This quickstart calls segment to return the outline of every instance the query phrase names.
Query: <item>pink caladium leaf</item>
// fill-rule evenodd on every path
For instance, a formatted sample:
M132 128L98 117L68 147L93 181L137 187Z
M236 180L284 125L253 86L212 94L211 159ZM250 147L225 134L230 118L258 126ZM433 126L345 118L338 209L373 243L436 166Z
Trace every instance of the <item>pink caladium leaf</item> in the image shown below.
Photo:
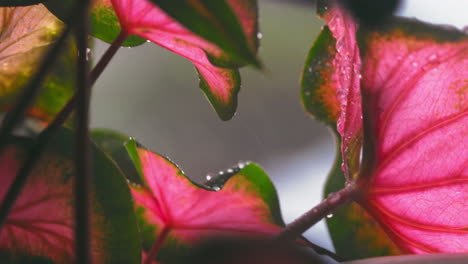
M390 235L404 251L415 253L457 252L468 252L468 138L465 134L468 130L468 37L464 32L430 25L415 21L399 19L395 21L382 31L364 31L360 33L363 64L361 85L364 111L365 145L364 149L362 178L368 178L367 191L362 202L365 208L386 227Z
M332 8L320 2L318 14L326 21L328 26L324 29L311 50L304 69L301 82L303 103L308 111L318 119L336 128L342 138L341 149L343 157L343 168L347 181L351 181L358 174L360 149L362 145L362 115L359 85L359 73L361 64L356 39L357 24L353 21L352 17L340 8Z
M9 264L18 263L55 263L59 264L74 263L74 206L73 185L75 173L73 163L73 132L64 129L58 131L54 139L42 154L41 158L31 173L23 190L13 206L0 231L0 249L1 263ZM138 235L136 218L133 212L130 192L122 174L115 164L102 152L93 146L92 150L93 162L93 173L100 176L94 178L91 183L91 221L92 225L91 240L92 254L94 263L139 263L141 250ZM14 138L7 149L0 156L0 200L2 203L33 143L31 139L25 138Z
M145 38L190 60L195 66L200 76L200 87L204 92L222 120L231 119L236 109L238 92L240 87L239 62L213 43L202 38L188 30L153 3L148 0L112 0L112 4L120 21L123 33L129 36L136 35ZM252 51L257 52L257 11L255 1L246 1L232 0L227 2L231 5L232 10L239 19Z
M468 120L468 98L467 94L468 72L468 37L465 32L445 27L440 27L402 18L392 18L385 27L377 29L362 28L356 31L357 25L341 8L322 5L318 12L328 21L328 27L335 40L335 50L321 48L326 54L327 63L333 66L333 71L327 71L319 67L319 78L311 78L319 88L307 87L302 91L316 91L322 89L320 95L335 91L338 99L318 104L330 113L345 101L347 102L341 110L338 120L338 128L343 140L342 147L346 173L351 176L359 172L356 178L362 192L357 202L379 222L389 236L402 251L410 253L467 252L468 248L468 207L468 156L466 151L468 144L466 135ZM349 140L362 133L364 141L362 160L356 155L360 152L346 152ZM358 166L350 166L348 154L352 154ZM350 87L344 97L338 87ZM362 68L354 68L353 62L359 65L361 59ZM358 120L360 110L365 120ZM359 80L349 85L350 80ZM311 60L313 66L320 65ZM330 85L335 81L337 86Z
M180 169L166 158L145 149L138 147L134 141L130 141L127 145L127 149L140 173L142 185L131 184L131 189L140 226L144 250L147 251L148 261L153 260L156 255L158 261L162 261L184 255L184 250L193 246L205 239L215 237L258 237L270 236L279 232L284 224L280 215L278 199L273 185L261 168L254 164L228 169L221 178L212 179L208 185L202 186L191 181L182 173Z

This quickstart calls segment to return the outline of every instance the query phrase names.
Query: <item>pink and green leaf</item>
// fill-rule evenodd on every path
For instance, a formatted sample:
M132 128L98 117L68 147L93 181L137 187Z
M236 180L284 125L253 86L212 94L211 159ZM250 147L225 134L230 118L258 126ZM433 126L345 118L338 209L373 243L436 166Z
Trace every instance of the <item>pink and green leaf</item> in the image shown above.
M43 263L71 263L74 259L74 245L73 186L74 176L72 140L73 134L67 130L61 130L48 147L34 169L0 232L0 255L3 263ZM135 217L132 206L130 193L124 178L119 169L100 151L93 146L93 172L96 176L92 182L92 252L94 263L139 263L141 251ZM7 191L30 148L32 140L24 138L15 138L7 149L0 157L0 170L3 182L0 186L0 197L2 201Z
M308 111L318 119L328 124L336 127L342 138L341 151L344 158L342 168L348 181L356 177L359 169L359 159L362 142L362 114L360 92L359 87L360 77L359 73L361 64L355 35L358 27L349 14L336 3L329 6L329 2L319 1L318 6L318 13L327 23L310 52L304 68L301 82L303 103Z
M261 168L254 164L247 165L236 173L232 171L230 176L223 178L215 185L208 185L204 186L194 183L183 174L180 169L166 158L137 146L133 140L127 146L128 151L141 175L143 185L132 185L131 189L143 239L143 248L150 253L155 241L162 242L161 249L157 256L157 260L166 260L183 254L183 249L189 248L206 239L216 237L267 237L276 234L284 224L281 218L277 196L273 185Z
M384 31L360 31L360 40L363 62L361 88L363 92L363 100L365 120L365 142L362 178L369 178L366 195L361 203L385 228L390 235L403 251L413 253L460 252L468 252L468 154L468 138L466 134L468 122L468 36L464 32L426 24L412 20L400 19L389 25Z
M63 23L48 11L42 4L32 6L8 8L0 8L0 29L2 33L0 43L0 111L6 111L10 109L22 91L22 89L28 82L38 69L42 58L58 37L63 29ZM46 78L36 101L28 111L28 114L47 122L51 120L73 94L73 88L75 67L76 49L70 41L53 67L51 72Z
M154 4L148 0L112 0L113 6L122 26L124 33L128 35L138 35L188 59L194 64L200 76L200 87L206 95L222 120L227 120L233 117L236 107L238 94L240 86L240 78L238 70L239 65L244 63L216 44L197 35L175 20ZM231 1L235 15L242 19L243 32L249 37L249 49L254 53L257 49L257 12L255 2L235 0ZM217 15L207 11L208 18Z
M238 65L253 64L259 66L256 56L256 52L258 44L257 31L257 4L256 0L220 0L216 1L186 0L150 0L165 12L186 28L200 37L214 44L225 52L232 62L227 62L230 66L234 61Z

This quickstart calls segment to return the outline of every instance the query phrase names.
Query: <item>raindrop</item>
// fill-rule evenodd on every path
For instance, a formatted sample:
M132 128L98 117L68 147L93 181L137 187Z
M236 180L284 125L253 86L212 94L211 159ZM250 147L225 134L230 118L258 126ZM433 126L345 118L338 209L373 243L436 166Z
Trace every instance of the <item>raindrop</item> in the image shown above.
M412 62L411 64L413 67L417 67L419 65L418 62L414 62L416 61Z
M224 174L224 171L218 171L220 172L217 174L222 175Z
M362 79L362 75L360 73L358 76L359 79Z
M208 180L208 181L212 179L212 176L210 175L206 175L206 180Z
M328 218L332 218L333 216L333 214L329 214L325 217Z
M437 60L437 56L438 55L434 54L432 55L427 59L431 62L435 62L433 61Z
M214 186L213 189L216 191L218 191L222 189L218 186Z
M258 31L257 36L258 39L262 39L263 36L261 32L259 32Z
M86 60L89 61L91 56L91 49L89 48L87 48L86 53Z
M230 174L234 172L234 170L233 169L229 169L228 168L227 173L231 173Z

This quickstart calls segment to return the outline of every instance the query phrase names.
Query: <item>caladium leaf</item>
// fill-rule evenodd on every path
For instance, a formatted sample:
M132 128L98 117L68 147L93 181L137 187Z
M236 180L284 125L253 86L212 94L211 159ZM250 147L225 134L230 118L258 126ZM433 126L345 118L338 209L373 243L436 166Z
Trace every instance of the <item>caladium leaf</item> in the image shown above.
M467 105L466 87L468 72L468 38L465 33L452 29L425 24L417 21L394 18L385 28L378 31L360 29L360 53L363 63L362 71L355 72L354 76L363 77L356 91L362 90L362 103L364 123L356 121L354 125L364 130L364 147L358 180L362 193L359 202L380 224L402 251L411 253L466 252L468 243L466 208L467 200L467 170L468 158L466 154L467 140L464 134L467 122ZM342 44L344 54L356 52L356 35L341 34L345 37L344 43L351 43L350 47ZM344 13L341 9L321 6L320 12L325 15ZM341 16L335 16L328 23L333 33L334 22ZM346 29L356 28L354 21L347 21ZM335 72L341 72L340 64L335 64ZM357 131L352 126L350 132ZM343 141L348 131L344 131ZM340 40L337 36L337 48ZM348 93L347 99L353 96Z
M341 151L343 156L343 168L348 182L357 176L359 168L360 149L362 145L362 115L359 85L360 58L355 35L358 27L350 15L340 8L327 5L328 1L318 1L318 13L327 23L310 52L303 71L301 83L303 103L307 111L320 120L336 128L342 137Z
M219 47L232 58L231 60L237 61L240 65L247 64L258 64L256 56L256 50L258 44L256 19L257 9L257 4L256 0L243 0L245 1L233 0L203 1L199 0L192 1L182 0L150 0L153 2L182 25L199 36L213 43Z
M61 130L57 134L37 164L2 228L0 234L0 255L3 263L72 263L74 259L74 244L73 181L74 177L72 133L67 130ZM141 251L135 217L132 206L130 193L124 178L119 169L97 148L93 147L92 153L94 178L92 182L92 200L91 204L92 218L92 244L94 263L139 263ZM30 148L32 140L23 138L15 138L6 150L0 157L0 169L2 184L0 184L0 198L3 199L7 191Z
M120 20L124 33L128 35L138 35L172 51L192 61L200 76L200 87L204 92L222 120L227 120L233 117L237 103L237 96L240 86L240 76L237 68L240 62L219 47L195 34L173 19L157 6L148 0L112 0L115 11ZM252 52L256 51L257 45L257 21L255 1L248 1L232 0L229 1L236 16L242 19L243 32L249 37Z
M404 251L416 253L455 252L468 252L468 154L468 138L466 134L468 122L468 36L463 32L452 29L430 25L411 20L398 19L381 31L360 31L360 47L362 51L363 64L361 85L364 111L365 146L363 156L363 169L361 177L368 180L362 205L385 227L390 235Z
M0 8L0 68L0 111L7 111L15 102L23 87L36 72L44 55L61 33L64 24L54 16L42 4L34 6L7 8ZM50 121L73 94L73 89L75 66L76 50L71 40L47 77L37 99L28 112L29 115L39 118L44 121Z
M211 237L236 236L252 237L259 236L269 236L277 233L284 224L280 215L278 199L273 185L261 168L254 164L249 164L237 172L228 170L230 177L226 177L222 185L201 186L191 181L182 173L180 169L166 158L139 147L131 140L127 148L139 171L144 185L132 185L131 188L143 241L143 247L150 257L157 254L157 260L163 261L183 256L185 248L191 247L200 241Z

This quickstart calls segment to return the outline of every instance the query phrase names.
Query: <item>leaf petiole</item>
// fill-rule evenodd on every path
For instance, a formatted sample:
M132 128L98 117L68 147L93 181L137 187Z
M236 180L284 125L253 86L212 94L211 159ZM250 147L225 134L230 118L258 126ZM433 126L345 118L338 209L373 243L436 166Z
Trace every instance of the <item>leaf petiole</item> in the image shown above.
M349 184L339 191L330 194L327 198L317 205L286 226L277 236L277 239L293 240L297 238L304 232L309 228L318 222L322 219L331 214L338 208L354 201L358 198L360 191L359 185L355 183Z

